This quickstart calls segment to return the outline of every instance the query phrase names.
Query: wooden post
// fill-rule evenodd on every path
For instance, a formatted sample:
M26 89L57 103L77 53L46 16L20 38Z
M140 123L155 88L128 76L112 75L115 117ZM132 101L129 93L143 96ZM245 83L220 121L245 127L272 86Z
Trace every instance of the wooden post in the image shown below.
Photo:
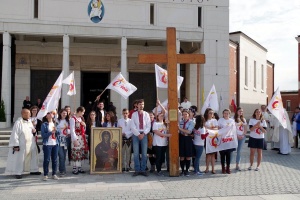
M169 111L168 109L170 125L169 126L169 131L172 135L169 141L170 176L179 176L179 144L178 121L178 111L177 88L177 63L189 63L194 64L201 63L201 64L205 63L205 55L201 54L177 54L176 49L176 29L172 27L167 28L167 54L159 54L139 55L138 59L138 63L144 64L167 63L168 77L168 97Z

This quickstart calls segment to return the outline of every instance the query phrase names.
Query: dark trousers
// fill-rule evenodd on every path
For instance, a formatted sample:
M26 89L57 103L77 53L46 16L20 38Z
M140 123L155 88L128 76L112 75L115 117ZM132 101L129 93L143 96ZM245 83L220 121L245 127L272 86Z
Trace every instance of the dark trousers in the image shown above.
M48 176L49 171L49 167L50 159L51 157L52 167L52 175L56 175L57 167L58 148L58 145L43 145L44 156L43 167L44 172L44 176Z
M158 173L159 171L160 173L162 164L165 160L165 155L167 147L168 146L153 146L154 150L155 148L156 162L156 167Z
M232 153L232 151L227 151L226 150L218 152L220 153L221 161L221 165L224 166L225 166L225 159L226 161L226 165L229 166L230 166L231 157Z
M70 163L71 159L71 135L70 137L66 137L66 141L67 147L68 159Z

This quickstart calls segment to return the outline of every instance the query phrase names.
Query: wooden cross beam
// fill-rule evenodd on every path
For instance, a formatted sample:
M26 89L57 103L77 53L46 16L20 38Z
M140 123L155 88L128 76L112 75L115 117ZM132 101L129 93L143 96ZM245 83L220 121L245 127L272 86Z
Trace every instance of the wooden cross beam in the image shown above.
M176 29L172 27L167 27L167 54L142 54L138 56L138 64L148 64L163 63L167 64L168 78L168 97L169 111L168 109L170 125L169 126L169 131L172 135L169 140L170 170L170 176L179 176L179 145L178 122L178 102L177 98L178 94L177 87L177 63L186 64L201 64L205 63L205 54L177 54L176 49Z

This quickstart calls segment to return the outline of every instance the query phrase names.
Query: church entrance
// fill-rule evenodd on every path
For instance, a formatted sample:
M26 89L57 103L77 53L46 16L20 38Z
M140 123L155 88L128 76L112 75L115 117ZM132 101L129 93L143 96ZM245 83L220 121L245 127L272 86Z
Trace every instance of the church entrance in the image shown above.
M50 90L59 76L61 72L62 71L50 70L31 70L31 90L30 101L34 104L36 104L38 98L40 98L42 102L44 101Z
M110 73L87 72L86 72L82 72L81 77L81 81L82 85L81 90L81 105L86 106L89 102L90 100L93 104L97 96L102 93L103 90L108 86L110 79ZM99 100L104 101L105 108L107 108L110 98L109 93L110 95L110 90L106 90Z
M129 82L137 87L137 89L129 98L129 109L132 109L133 102L137 99L144 99L145 103L145 107L144 109L145 111L149 111L156 107L156 98L157 100L156 93L156 89L155 74L153 73L129 73Z

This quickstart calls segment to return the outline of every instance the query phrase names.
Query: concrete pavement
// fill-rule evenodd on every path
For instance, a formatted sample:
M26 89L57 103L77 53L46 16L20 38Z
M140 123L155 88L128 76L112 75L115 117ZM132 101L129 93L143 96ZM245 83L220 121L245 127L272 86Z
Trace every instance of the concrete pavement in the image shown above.
M216 162L217 174L208 173L201 177L192 175L189 177L159 177L151 173L149 177L131 177L133 172L120 174L102 175L93 175L85 174L75 175L71 174L71 166L68 166L68 172L67 176L58 180L54 180L42 181L42 176L35 176L25 175L22 180L17 180L12 176L7 176L3 174L5 169L8 149L7 147L0 147L0 199L75 199L73 198L85 199L188 199L192 200L197 199L229 200L230 199L252 200L273 199L300 199L300 158L300 149L294 149L290 155L279 155L276 151L268 150L263 152L263 161L260 171L246 170L249 165L249 150L245 144L242 154L241 172L232 171L233 173L229 175L222 175L220 169L220 161ZM200 162L201 170L204 170L204 161L205 155L203 154ZM41 152L40 157L40 170L42 173L42 165L43 155ZM89 169L88 161L84 166L85 171Z

